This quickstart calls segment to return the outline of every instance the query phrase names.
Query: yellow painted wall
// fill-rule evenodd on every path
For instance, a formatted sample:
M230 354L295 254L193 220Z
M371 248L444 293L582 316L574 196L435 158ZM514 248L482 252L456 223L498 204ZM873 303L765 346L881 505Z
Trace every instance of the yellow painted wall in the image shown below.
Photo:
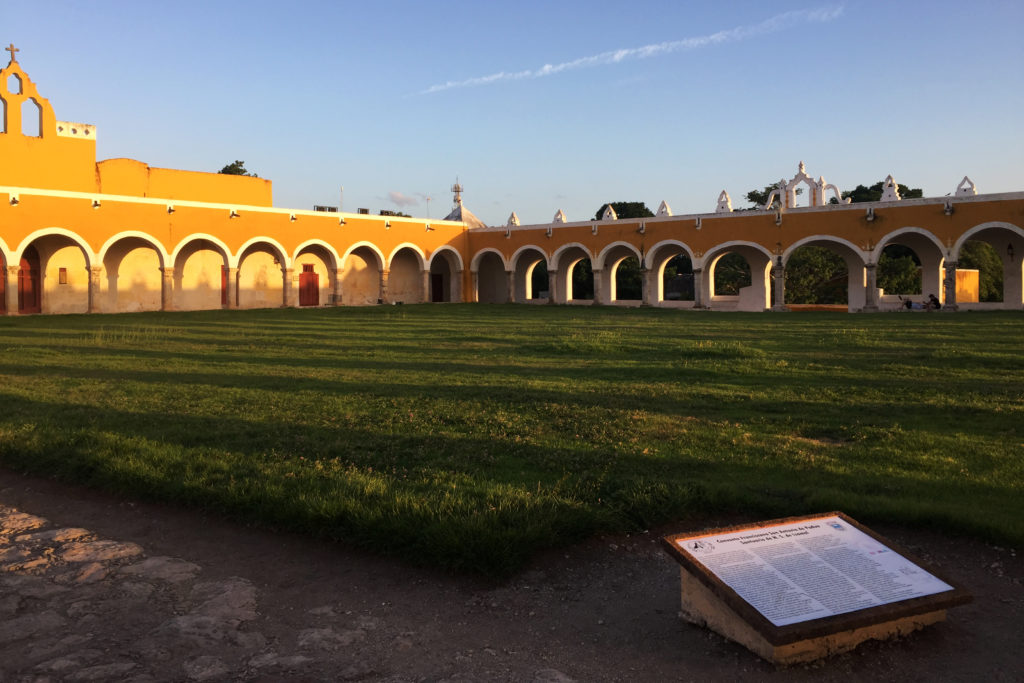
M238 308L262 308L281 307L284 302L283 295L284 279L281 265L274 263L275 255L266 251L256 251L248 253L240 264L238 271Z
M162 279L159 256L153 248L147 245L140 245L141 240L126 240L110 250L105 259L99 310L103 312L134 312L160 310L162 297Z
M366 248L361 248L348 255L344 263L342 271L342 305L362 305L375 304L378 300L380 289L380 272L375 259L371 255Z
M108 194L164 198L168 199L268 207L272 205L272 181L254 177L176 170L151 167L142 162L131 159L120 158L101 161L96 164L99 191Z
M958 303L976 303L980 301L980 274L978 270L970 269L956 269L956 298Z
M40 249L41 266L44 274L42 280L43 294L41 312L50 314L83 313L88 311L88 284L89 276L81 249L76 246L58 246L51 252L45 247ZM59 284L59 270L62 266L67 269L67 284Z
M415 303L422 303L425 299L423 289L424 280L419 256L410 249L406 248L396 253L392 259L388 284L388 298L390 302Z
M179 310L201 310L221 308L221 289L223 258L219 252L209 249L198 249L188 254L184 261L179 261L175 282L174 305Z

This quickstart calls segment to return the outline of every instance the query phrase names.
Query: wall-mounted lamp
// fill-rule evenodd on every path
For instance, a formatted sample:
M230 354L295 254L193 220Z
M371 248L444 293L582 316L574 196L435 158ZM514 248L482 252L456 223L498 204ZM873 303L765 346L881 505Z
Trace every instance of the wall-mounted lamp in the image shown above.
M385 229L389 229L391 228L391 224L390 221L386 221L385 224Z
M592 235L597 235L598 233L598 227L597 223L593 223L592 226Z
M646 228L646 223L642 221L639 225L637 232L640 234L645 234Z
M295 214L290 214L289 216L289 220L290 222L294 222L297 220Z
M426 232L433 231L434 229L431 225L430 223L426 223L425 226L425 230Z
M232 209L229 214L229 218L235 218L240 217L240 215L236 210Z
M1007 254L1010 261L1012 261L1014 257L1014 251L1012 243L1007 245Z
M701 230L702 228L702 219L698 216L695 220L695 229L697 230Z
M93 209L97 209L101 207L101 203L98 199L94 199L91 205Z
M172 205L167 205L166 210L168 214L171 214L175 212L175 207Z
M871 222L875 221L875 215L873 206L866 209L866 221Z
M19 203L19 199L18 195L12 194L9 197L9 202L11 206L17 206Z
M782 213L781 209L777 209L775 213L775 223L777 226L781 226L782 222Z
M952 200L948 198L945 203L944 214L948 216L953 214L954 210Z
M340 217L338 223L340 225L344 225L346 224L346 220L344 217Z
M510 227L506 227L505 235L506 239L510 239L511 235L511 231Z
M551 238L553 234L553 229L552 227L548 227L546 231L546 237Z

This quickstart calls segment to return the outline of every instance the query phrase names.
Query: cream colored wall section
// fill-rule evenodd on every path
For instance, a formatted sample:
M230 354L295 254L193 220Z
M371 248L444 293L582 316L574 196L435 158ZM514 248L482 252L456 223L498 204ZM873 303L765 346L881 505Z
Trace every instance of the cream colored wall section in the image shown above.
M283 273L280 263L275 263L276 255L265 251L251 251L241 260L238 272L238 300L239 308L269 308L282 306L284 301L284 284Z
M102 289L98 308L102 312L132 312L161 310L161 282L160 259L156 251L148 245L141 245L139 240L126 240L115 245L108 250L104 260L105 272L101 282Z
M342 305L361 305L376 304L380 294L380 273L377 263L377 257L366 247L357 249L346 257L342 274Z
M185 250L179 255L175 283L175 307L181 310L204 310L221 308L221 285L224 260L220 253L211 249L200 247L191 251Z
M294 262L294 271L297 275L302 273L304 265L313 264L313 271L318 275L319 295L318 299L320 307L331 303L332 288L330 275L328 266L322 258L315 253L305 252L297 257Z
M42 287L43 292L41 309L43 313L59 314L66 313L85 313L88 309L88 287L89 277L85 258L79 246L58 246L51 253L46 244L49 240L40 240L36 247L40 253L41 266L43 270ZM67 268L67 284L60 284L60 268Z
M389 302L416 303L421 303L425 300L423 290L423 273L418 256L410 249L403 249L396 253L391 262L388 289Z

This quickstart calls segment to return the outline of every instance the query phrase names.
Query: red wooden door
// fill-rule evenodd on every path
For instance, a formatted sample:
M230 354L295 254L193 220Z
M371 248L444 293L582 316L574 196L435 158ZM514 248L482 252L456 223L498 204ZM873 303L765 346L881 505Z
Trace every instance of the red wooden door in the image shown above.
M299 283L299 302L300 306L319 306L319 275L315 273L313 264L303 264L303 270L300 274Z
M20 263L18 282L18 305L20 313L41 313L40 263L38 253L33 246L25 251Z

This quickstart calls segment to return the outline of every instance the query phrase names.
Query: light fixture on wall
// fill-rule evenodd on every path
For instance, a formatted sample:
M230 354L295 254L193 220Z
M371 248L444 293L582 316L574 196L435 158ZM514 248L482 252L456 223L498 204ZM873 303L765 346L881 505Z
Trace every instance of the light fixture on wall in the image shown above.
M290 214L289 217L289 221L291 222L295 222L296 220L296 215L294 214Z
M97 209L101 207L101 202L97 199L93 199L91 205L93 209Z
M385 229L389 229L391 228L391 224L390 221L386 221L385 224Z
M240 215L236 210L232 209L229 214L229 218L235 218L240 217Z
M430 223L426 223L425 226L425 230L426 232L433 231L434 229L431 225Z
M175 207L172 205L167 205L166 210L168 214L171 214L175 212Z
M18 195L13 194L9 196L9 202L11 206L17 206L19 203L19 199Z
M344 217L340 217L338 223L340 225L344 225L346 224L346 220Z
M646 228L646 223L642 221L639 225L637 232L640 234L645 234Z

